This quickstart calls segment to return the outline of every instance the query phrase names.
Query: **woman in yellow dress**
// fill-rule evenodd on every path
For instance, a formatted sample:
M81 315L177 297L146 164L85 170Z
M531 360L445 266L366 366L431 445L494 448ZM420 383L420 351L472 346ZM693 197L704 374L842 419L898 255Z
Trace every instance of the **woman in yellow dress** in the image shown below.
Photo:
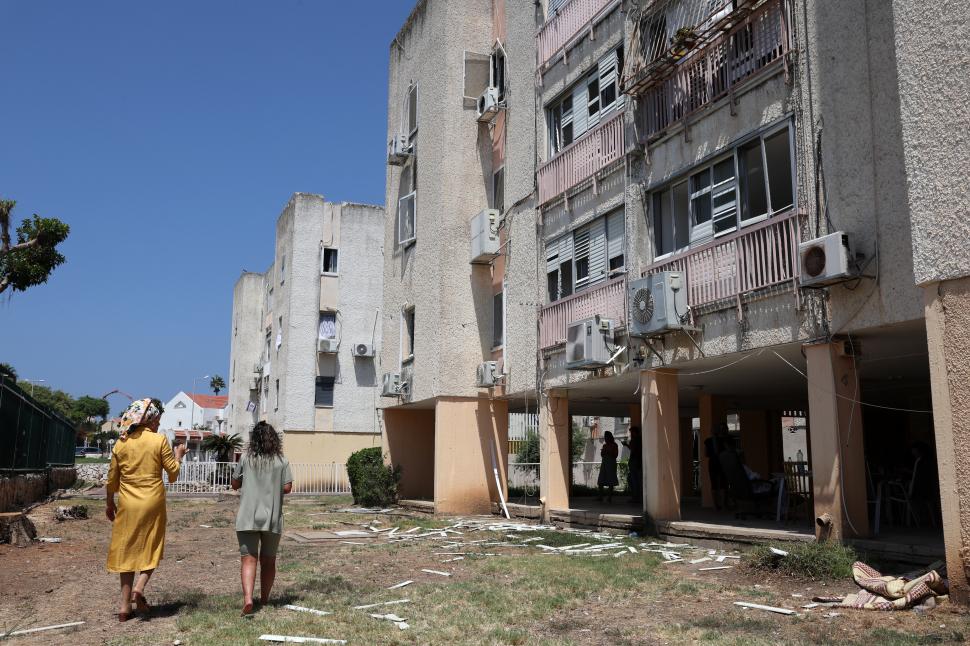
M163 555L166 524L165 490L162 479L162 468L168 473L169 481L177 479L186 449L184 445L177 446L173 452L166 437L157 433L163 408L158 399L142 399L132 403L122 416L119 439L113 446L106 490L107 498L106 516L113 524L107 566L108 571L120 573L121 603L118 616L120 622L130 619L132 602L146 615L151 611L144 596L144 589ZM120 494L117 508L114 499L114 493Z

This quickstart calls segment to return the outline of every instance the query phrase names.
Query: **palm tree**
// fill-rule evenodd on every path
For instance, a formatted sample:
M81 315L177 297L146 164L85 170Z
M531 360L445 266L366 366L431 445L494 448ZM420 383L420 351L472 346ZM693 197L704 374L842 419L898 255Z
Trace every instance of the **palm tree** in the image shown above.
M241 449L243 442L237 433L232 435L211 435L205 438L201 444L201 449L205 451L210 451L216 453L218 462L228 462L232 461L232 457L236 451Z
M11 380L16 383L18 376L16 371L13 366L7 363L0 363L0 377L5 377Z
M214 375L210 381L210 387L214 392L218 396L221 390L225 389L226 385L222 377L218 375Z

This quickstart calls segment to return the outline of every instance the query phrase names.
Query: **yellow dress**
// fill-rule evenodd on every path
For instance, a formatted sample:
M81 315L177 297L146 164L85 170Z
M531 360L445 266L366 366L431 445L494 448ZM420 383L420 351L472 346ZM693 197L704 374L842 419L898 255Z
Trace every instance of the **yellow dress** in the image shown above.
M168 474L171 482L178 478L180 467L165 436L139 427L129 433L126 439L117 441L113 447L107 485L108 492L119 494L106 568L112 572L133 572L154 569L163 556L166 524L166 497L161 475L163 467Z

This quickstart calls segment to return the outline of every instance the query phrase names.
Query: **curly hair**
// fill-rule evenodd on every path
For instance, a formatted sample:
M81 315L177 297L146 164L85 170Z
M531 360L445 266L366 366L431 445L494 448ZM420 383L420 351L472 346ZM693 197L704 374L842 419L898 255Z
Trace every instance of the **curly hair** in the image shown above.
M274 427L265 421L261 421L256 424L250 433L248 447L248 455L254 459L278 457L282 455L282 443L280 438Z

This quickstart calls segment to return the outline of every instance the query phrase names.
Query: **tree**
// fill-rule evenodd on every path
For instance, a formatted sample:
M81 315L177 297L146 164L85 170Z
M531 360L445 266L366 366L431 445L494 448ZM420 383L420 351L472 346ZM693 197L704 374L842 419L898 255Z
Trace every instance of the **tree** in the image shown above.
M5 377L16 383L18 376L16 371L13 366L7 363L0 363L0 376Z
M214 375L210 381L210 387L214 392L218 396L221 390L225 389L226 385L222 377L218 375Z
M15 291L24 291L29 287L45 283L54 269L65 261L65 257L57 251L57 245L66 239L70 230L68 225L55 218L43 218L34 213L33 219L25 219L16 230L16 243L13 242L10 230L11 214L16 202L12 200L0 200L0 294L10 287Z
M105 399L86 396L82 396L74 401L71 407L71 420L75 422L79 431L85 434L91 434L98 433L101 426L106 420L110 412L109 404Z
M243 442L237 433L232 435L211 435L205 438L201 444L202 451L210 451L216 453L218 462L230 462L232 457L235 452L241 449Z

